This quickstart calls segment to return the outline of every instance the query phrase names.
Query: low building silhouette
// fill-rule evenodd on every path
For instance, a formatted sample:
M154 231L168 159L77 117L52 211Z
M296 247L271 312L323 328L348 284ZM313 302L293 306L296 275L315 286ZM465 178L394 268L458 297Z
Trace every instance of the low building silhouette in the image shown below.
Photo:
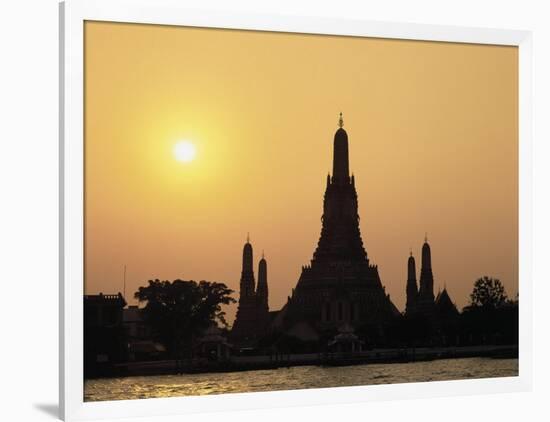
M207 358L210 361L223 362L228 361L232 353L233 346L228 342L221 329L215 324L213 324L205 330L202 336L198 340L194 352L199 357Z
M363 350L364 342L360 340L358 336L356 335L352 326L346 324L338 328L338 334L335 335L333 339L329 342L328 347L331 352L344 353L351 353L360 352Z
M128 361L147 361L161 359L167 357L167 351L165 346L159 343L154 341L152 329L150 325L145 319L143 309L135 305L131 305L123 309L123 325L125 329L128 351Z
M84 295L84 376L88 378L111 373L113 365L127 360L127 342L125 330L123 323L123 309L127 304L121 293L108 295L101 293L97 295Z
M441 321L454 320L459 316L459 312L456 306L452 301L449 295L446 287L444 287L443 291L439 292L435 300L435 306L437 318Z

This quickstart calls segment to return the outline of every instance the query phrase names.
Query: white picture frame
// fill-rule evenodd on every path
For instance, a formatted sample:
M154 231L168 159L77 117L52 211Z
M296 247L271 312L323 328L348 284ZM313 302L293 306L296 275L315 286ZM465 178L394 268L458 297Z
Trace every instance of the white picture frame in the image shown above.
M62 419L69 421L124 417L148 416L292 406L303 406L472 394L529 391L532 385L532 155L531 110L531 32L525 31L364 21L273 15L256 15L230 12L224 13L187 9L178 0L68 0L60 4L60 279L60 410ZM235 394L225 395L119 401L83 402L83 377L83 229L84 204L83 155L83 82L84 24L87 20L184 26L368 37L518 46L519 51L519 290L521 298L520 317L519 377L433 382Z

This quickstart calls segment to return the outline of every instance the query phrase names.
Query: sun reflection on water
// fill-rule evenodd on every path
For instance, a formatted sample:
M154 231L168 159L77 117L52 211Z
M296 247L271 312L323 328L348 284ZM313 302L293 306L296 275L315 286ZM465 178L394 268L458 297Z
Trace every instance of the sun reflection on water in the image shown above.
M421 362L397 364L377 364L337 367L304 366L269 370L263 370L223 373L147 376L89 380L84 383L84 401L118 400L186 396L301 389L414 382L516 376L518 375L518 359L469 358L465 359L440 360L429 362Z

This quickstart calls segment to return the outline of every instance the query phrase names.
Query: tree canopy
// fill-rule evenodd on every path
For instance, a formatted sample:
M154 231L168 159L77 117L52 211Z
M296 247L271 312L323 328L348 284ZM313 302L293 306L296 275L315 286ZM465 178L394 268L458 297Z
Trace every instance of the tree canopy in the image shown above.
M226 326L225 314L222 310L221 305L228 305L236 301L230 295L234 292L223 283L203 281L198 282L178 280L172 281L148 280L148 286L139 288L135 295L139 302L146 302L144 309L145 316L162 342L174 351L191 342L193 337L198 335L210 325L218 322Z
M473 307L479 307L487 309L495 309L505 304L507 300L507 296L504 287L500 281L500 280L484 276L476 281L472 292L470 296L470 305Z

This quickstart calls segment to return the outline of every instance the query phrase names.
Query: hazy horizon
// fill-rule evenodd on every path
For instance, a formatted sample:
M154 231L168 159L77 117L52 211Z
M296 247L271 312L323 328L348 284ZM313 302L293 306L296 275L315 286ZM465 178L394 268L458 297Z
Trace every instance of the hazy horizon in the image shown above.
M516 47L465 44L95 22L85 22L85 294L123 292L124 264L127 268L127 301L134 305L133 293L150 278L221 281L238 293L243 245L249 232L254 251L255 273L263 249L268 263L269 310L279 310L299 278L302 265L309 264L321 231L322 204L327 174L332 171L332 143L341 111L349 138L350 162L358 194L361 235L370 261L378 266L382 282L398 309L404 310L409 249L415 254L418 280L421 248L426 231L431 246L435 293L445 286L460 309L467 304L474 280L485 275L501 279L510 298L518 291L518 51ZM183 139L196 145L196 159L186 163L175 160L172 147ZM234 304L227 313L231 322L236 308Z

